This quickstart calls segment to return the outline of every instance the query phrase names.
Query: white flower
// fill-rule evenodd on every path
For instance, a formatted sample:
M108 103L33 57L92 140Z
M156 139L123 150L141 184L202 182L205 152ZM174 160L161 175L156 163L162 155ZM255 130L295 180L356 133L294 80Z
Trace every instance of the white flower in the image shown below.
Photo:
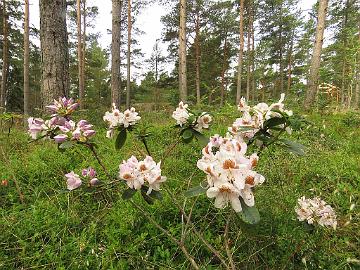
M200 132L204 129L208 129L209 127L210 122L212 121L212 117L208 114L206 113L202 113L202 114L197 120L197 124L194 129Z
M333 210L331 206L327 205L326 202L317 197L312 199L308 199L303 196L298 201L298 206L294 208L296 213L297 213L299 221L304 221L306 220L308 224L313 224L317 223L321 226L331 227L336 230L337 223L335 211Z
M231 200L231 204L235 211L241 211L241 207L237 205L238 200L240 202L239 197L243 198L245 203L249 206L254 206L254 197L252 191L253 187L264 182L264 177L252 170L257 165L258 157L255 153L249 157L245 156L247 149L246 143L231 136L223 137L216 135L210 138L210 142L208 144L203 150L203 156L197 163L198 168L206 173L208 182L208 198L218 197L215 203L215 207L226 206L228 201Z
M124 115L123 122L124 127L126 128L132 125L135 125L141 118L136 111L135 108L132 107L131 109L127 109L123 114Z
M241 97L238 107L238 110L242 112L248 111L250 110L250 106L247 105L246 100L244 97Z
M162 162L156 163L151 156L147 156L143 161L138 161L133 155L131 158L124 162L120 166L120 170L119 174L120 178L125 180L130 188L135 189L140 189L146 182L149 186L147 194L150 194L153 190L160 191L160 184L166 181L166 177L162 176L160 166Z
M117 109L115 104L112 105L112 110L111 112L107 111L103 117L104 121L108 122L109 126L109 133L108 131L107 135L108 138L112 137L114 131L110 131L116 127L123 126L124 128L128 128L128 127L136 124L141 118L133 107L129 109L125 110L125 112L121 112Z
M175 111L173 112L172 117L176 120L177 124L181 126L185 124L190 116L189 112L187 110L188 105L183 103L182 101L181 101Z
M229 183L220 183L220 184L213 186L215 187L210 187L207 191L207 196L210 198L215 198L215 204L214 204L216 208L224 208L228 205L229 201L231 205L235 212L240 212L243 210L242 209L239 197L240 193L239 192L234 186Z

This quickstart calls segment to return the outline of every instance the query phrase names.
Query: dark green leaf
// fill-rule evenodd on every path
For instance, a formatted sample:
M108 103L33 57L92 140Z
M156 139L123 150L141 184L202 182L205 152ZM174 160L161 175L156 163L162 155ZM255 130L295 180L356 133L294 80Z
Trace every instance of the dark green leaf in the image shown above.
M186 141L186 143L190 142L194 135L193 134L192 130L188 128L189 129L185 129L182 133L182 137L185 143Z
M264 126L264 128L270 128L275 127L279 125L287 123L286 122L286 118L282 117L275 117L271 118L265 121Z
M280 143L281 143L280 145L290 152L291 152L297 155L301 156L305 155L305 148L302 144L292 141L285 139L279 139Z
M142 196L147 203L152 205L153 203L154 205L154 199L148 195L146 193L144 190L141 190L141 192Z
M74 146L74 143L70 141L66 141L64 142L59 145L59 149L66 149L70 148Z
M132 198L135 194L137 190L135 189L129 188L125 190L122 194L122 199L126 200Z
M118 150L122 148L125 143L127 136L127 130L124 128L123 128L118 135L115 142L115 150L116 148Z
M148 189L150 189L146 186L142 186L141 189L141 191L145 193L145 195L146 195L153 199L161 200L163 199L162 195L159 191L153 190L152 190L150 194L147 195Z
M206 193L206 191L207 189L201 186L198 186L191 188L184 193L185 197L189 197L187 198L198 196L198 195Z
M239 198L241 203L242 211L238 213L238 216L246 223L251 224L255 224L259 222L260 220L260 215L258 210L255 206L251 207L247 206L244 201L240 196Z
M209 138L206 137L206 136L199 132L193 129L192 128L192 132L199 142L200 142L201 146L205 147L208 143L209 142Z

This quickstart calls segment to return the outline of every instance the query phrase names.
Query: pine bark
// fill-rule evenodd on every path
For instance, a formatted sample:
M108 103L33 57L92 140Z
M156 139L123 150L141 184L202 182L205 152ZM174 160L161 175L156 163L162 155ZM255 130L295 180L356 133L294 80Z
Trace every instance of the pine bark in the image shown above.
M359 16L358 35L358 45L359 47L357 52L356 73L356 78L355 93L354 102L354 106L356 109L360 108L359 100L360 98L360 16Z
M195 22L195 54L196 78L196 88L197 102L198 106L201 102L200 82L200 36L200 22L199 7L197 7L196 17Z
M1 89L0 102L0 107L5 108L6 103L7 85L8 65L9 67L8 58L9 43L8 36L8 17L6 5L6 1L4 0L3 1L3 56L2 77Z
M244 31L243 27L244 11L244 0L240 0L240 23L239 27L240 41L239 53L238 62L238 66L237 85L236 100L236 104L240 103L241 93L242 71L243 56L244 42Z
M83 23L82 42L82 71L81 75L82 83L84 91L84 98L86 94L85 78L85 74L86 56L86 15L87 17L86 8L86 0L83 0Z
M186 101L187 99L187 77L186 56L186 0L180 0L180 15L179 36L179 86L180 100L182 101Z
M111 99L112 103L115 103L119 108L121 100L121 94L120 68L121 64L120 59L120 48L121 40L120 42L121 34L121 18L122 0L112 0L112 38L111 53L112 57L111 64Z
M128 0L128 8L127 12L128 18L128 35L127 54L127 78L126 97L126 108L129 108L130 106L130 98L131 88L130 90L131 84L131 39L132 24L131 7L131 0Z
M317 91L319 72L322 46L323 42L323 37L325 26L325 22L328 4L328 0L319 0L318 19L316 30L316 34L315 41L313 49L313 53L311 61L310 71L308 83L308 88L306 96L304 103L304 107L307 111L313 105Z
M29 49L30 51L29 44L29 0L25 0L24 13L24 64L23 62L24 75L23 73L24 79L23 81L24 85L24 115L29 115L30 113L30 99L29 78Z
M78 45L77 43L78 61L78 75L79 91L79 95L80 109L84 109L84 91L83 76L82 78L83 72L83 55L82 34L82 25L81 4L81 0L77 0L77 39Z
M41 90L42 94L42 102L44 106L50 103L61 96L67 96L69 92L69 64L68 41L66 22L66 0L59 0L55 1L51 0L40 0L40 36L42 60L42 86Z
M251 37L252 21L252 14L251 16L252 10L252 6L250 2L249 5L248 9L249 18L247 38L247 55L248 59L247 64L247 75L246 94L246 98L249 102L250 98L251 78Z
M290 43L289 48L288 63L288 67L287 84L286 93L287 95L290 91L291 86L292 82L291 75L292 75L292 71L293 51L294 36L294 32L292 32L291 40Z
M221 93L220 106L223 106L224 102L226 86L225 77L225 73L227 69L227 56L228 46L227 33L224 35L226 35L224 43L223 54L223 65L221 75Z

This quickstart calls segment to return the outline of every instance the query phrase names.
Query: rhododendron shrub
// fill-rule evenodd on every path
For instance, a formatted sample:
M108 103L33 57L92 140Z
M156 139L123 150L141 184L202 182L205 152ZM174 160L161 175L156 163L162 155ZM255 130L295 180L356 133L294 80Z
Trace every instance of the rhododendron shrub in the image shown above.
M285 109L284 100L285 96L283 93L279 101L270 105L264 103L260 103L252 107L248 105L245 99L241 98L238 108L241 114L228 129L228 133L224 137L217 135L210 138L210 141L202 151L203 156L197 163L198 168L206 174L207 179L207 183L189 190L185 193L189 197L205 193L207 197L215 199L214 204L215 208L225 208L229 205L235 210L244 221L250 223L257 223L260 219L259 213L255 205L255 200L253 191L255 187L261 184L265 181L265 177L258 173L254 170L258 162L261 151L272 144L280 145L297 154L303 155L303 145L281 138L284 132L291 133L293 122L293 112L289 110ZM254 144L255 153L247 154L247 147ZM181 114L179 109L178 115L186 115L183 111ZM178 117L179 121L183 118Z

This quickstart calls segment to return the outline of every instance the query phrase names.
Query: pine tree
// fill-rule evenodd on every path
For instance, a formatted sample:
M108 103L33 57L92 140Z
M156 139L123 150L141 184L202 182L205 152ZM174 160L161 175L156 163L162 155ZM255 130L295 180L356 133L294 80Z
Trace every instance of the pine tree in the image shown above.
M66 22L66 0L60 0L56 1L48 0L40 0L40 35L42 59L42 90L43 106L52 102L56 98L60 96L67 96L69 93L69 63L68 42Z

